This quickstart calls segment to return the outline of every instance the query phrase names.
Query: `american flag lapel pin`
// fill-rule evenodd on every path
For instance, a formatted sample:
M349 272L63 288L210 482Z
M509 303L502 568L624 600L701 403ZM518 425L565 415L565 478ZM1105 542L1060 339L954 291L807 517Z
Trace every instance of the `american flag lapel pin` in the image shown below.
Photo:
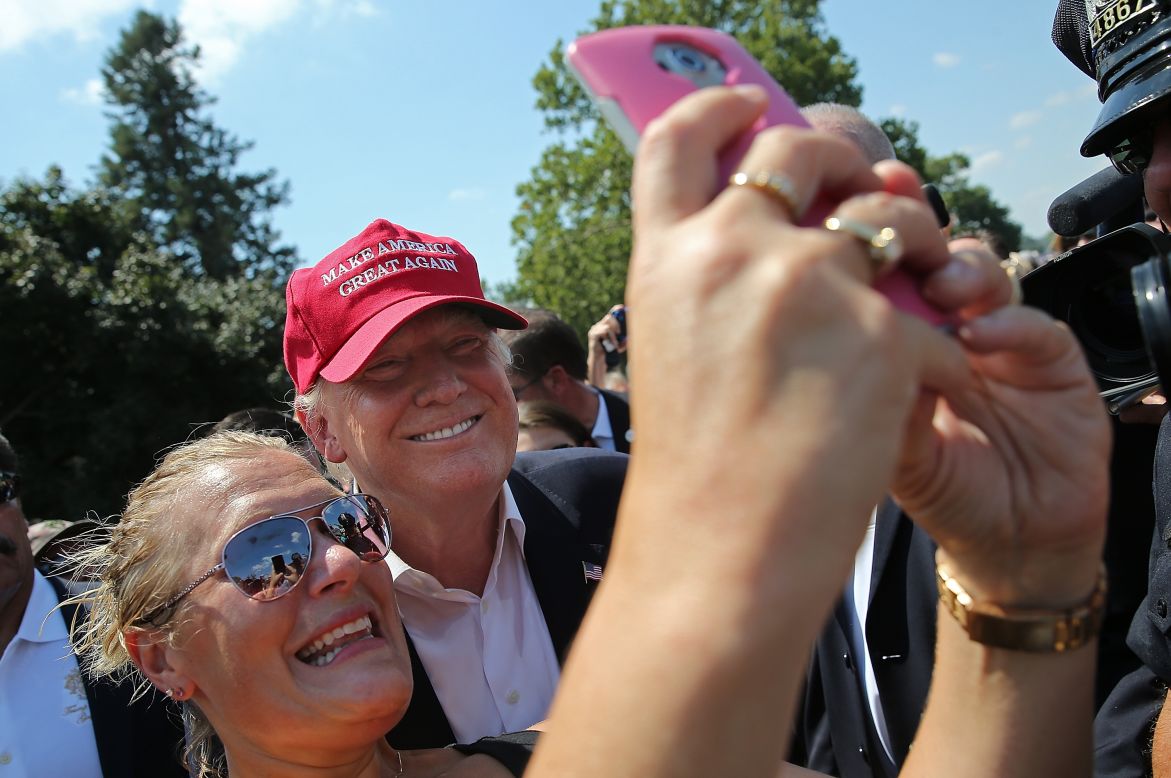
M602 566L597 564L586 561L582 561L584 577L586 581L600 582L602 575Z

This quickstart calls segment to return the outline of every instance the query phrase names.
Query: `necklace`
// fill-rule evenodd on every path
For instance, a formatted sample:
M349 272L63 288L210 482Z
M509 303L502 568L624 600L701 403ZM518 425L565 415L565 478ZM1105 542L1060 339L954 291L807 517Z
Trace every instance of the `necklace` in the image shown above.
M396 750L395 752L397 759L397 771L394 778L400 778L404 773L404 769L402 757L400 751Z

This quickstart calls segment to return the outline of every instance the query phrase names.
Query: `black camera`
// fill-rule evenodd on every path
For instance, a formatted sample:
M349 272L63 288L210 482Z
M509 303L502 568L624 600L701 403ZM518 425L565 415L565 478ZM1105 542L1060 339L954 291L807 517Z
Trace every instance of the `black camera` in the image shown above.
M1139 393L1157 385L1171 386L1171 303L1167 292L1171 278L1171 237L1145 224L1133 224L1060 255L1022 278L1024 301L1067 323L1082 345L1102 395L1114 413Z

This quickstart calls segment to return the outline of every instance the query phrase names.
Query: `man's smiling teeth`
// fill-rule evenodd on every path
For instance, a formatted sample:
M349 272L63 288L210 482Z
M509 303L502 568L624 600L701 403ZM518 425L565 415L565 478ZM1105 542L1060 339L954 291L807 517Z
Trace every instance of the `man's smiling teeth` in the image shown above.
M314 642L297 652L298 659L312 665L319 667L329 665L344 646L372 635L372 619L368 616L364 616L349 623L339 626L317 638Z
M431 441L444 439L452 437L465 431L471 427L479 417L477 416L464 421L450 427L427 433L420 435L412 436L411 439L417 441Z

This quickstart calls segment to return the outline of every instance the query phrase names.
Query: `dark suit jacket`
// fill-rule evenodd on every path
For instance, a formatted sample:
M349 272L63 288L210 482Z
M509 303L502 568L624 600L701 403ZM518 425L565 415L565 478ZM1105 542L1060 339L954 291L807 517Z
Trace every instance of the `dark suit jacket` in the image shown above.
M1151 672L1128 678L1117 698L1105 702L1108 692L1139 663L1123 641L1131 617L1145 590L1142 559L1154 512L1149 483L1154 446L1154 427L1114 424L1115 445L1111 462L1112 491L1105 557L1109 575L1108 612L1099 641L1095 705L1101 706L1096 733L1099 775L1133 776L1135 760L1117 772L1102 772L1104 755L1116 761L1121 753L1139 755L1131 746L1150 719ZM904 761L924 708L933 667L937 600L933 541L888 499L878 511L866 635L896 763ZM839 602L816 645L794 747L794 760L804 757L809 767L846 778L896 775L897 771L882 750L864 694L859 667L847 638L852 617L845 602ZM1157 615L1161 596L1167 612L1171 599L1171 443L1161 444L1167 464L1164 470L1167 496L1161 512L1164 534L1156 537L1155 551L1165 557L1161 593L1148 597L1147 614ZM1167 680L1171 681L1171 646L1165 637L1171 630L1171 616L1152 619L1140 612L1145 644L1163 647ZM1135 646L1135 626L1131 627L1130 643ZM1136 544L1135 532L1145 538ZM1167 423L1163 434L1171 438Z
M934 658L937 595L934 579L934 545L930 538L907 518L891 500L886 500L877 512L866 636L895 760L905 759L925 704ZM815 647L804 700L798 741L808 767L846 778L865 778L898 774L882 749L865 696L861 664L848 640L854 615L845 599L839 600Z
M630 450L630 412L628 400L624 395L602 389L598 389L605 404L613 432L615 445L618 452L629 454Z
M604 566L609 547L626 468L627 456L593 449L578 448L519 454L508 482L525 523L525 560L558 659L562 664L597 584L584 576L583 562ZM414 679L414 694L403 719L386 737L397 748L443 747L456 740L416 651L408 636Z
M1144 665L1122 678L1099 710L1095 722L1095 776L1121 778L1149 774L1149 751L1152 729L1162 707L1166 686L1171 680L1171 518L1171 415L1167 415L1159 428L1155 450L1153 496L1155 521L1147 568L1149 575L1146 594L1133 616L1126 642ZM1121 491L1116 483L1112 485L1114 492Z
M131 703L133 689L130 683L115 684L108 679L95 679L83 672L82 678L89 705L93 728L103 775L149 778L186 777L188 773L179 758L184 738L179 707L167 700L156 699L153 692ZM78 606L64 605L61 612L72 632ZM68 596L65 583L58 578L49 577L60 600Z

